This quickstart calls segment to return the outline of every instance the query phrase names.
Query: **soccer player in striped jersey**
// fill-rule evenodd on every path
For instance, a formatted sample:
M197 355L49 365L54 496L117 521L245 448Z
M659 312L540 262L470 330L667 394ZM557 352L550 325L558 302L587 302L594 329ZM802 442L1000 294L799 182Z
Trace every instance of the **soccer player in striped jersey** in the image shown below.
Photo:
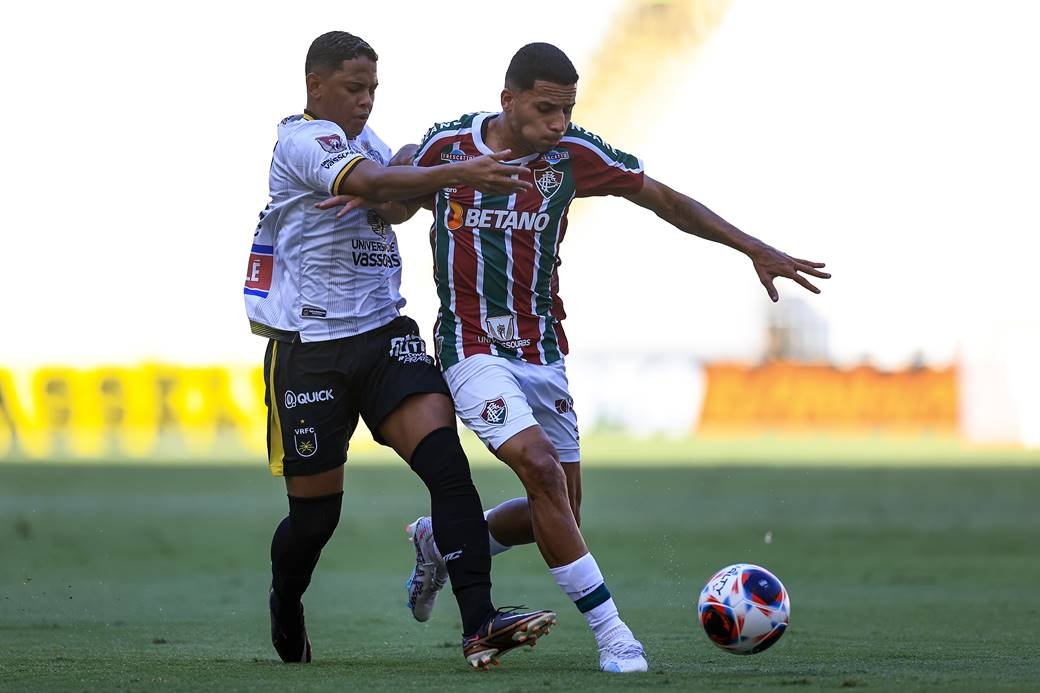
M773 278L786 276L813 292L819 292L801 273L827 279L822 263L795 259L738 230L699 203L645 175L642 162L571 122L578 76L569 58L555 46L538 42L521 48L509 64L501 97L502 112L469 114L431 128L415 153L413 163L420 167L456 165L507 147L519 157L509 163L525 167L534 188L513 194L489 195L464 186L446 188L424 202L433 209L432 245L440 307L435 331L436 351L460 417L523 482L527 496L505 502L486 513L493 556L515 545L536 542L558 585L584 614L597 639L601 670L621 673L647 670L643 648L622 620L598 566L580 532L581 477L577 421L564 367L568 346L562 322L566 314L558 290L559 248L566 232L568 206L577 197L619 195L651 211L683 232L727 245L747 255L772 300L778 300ZM438 588L437 571L416 565L421 587L412 590L413 615L420 621L429 617ZM422 517L409 527L416 543L428 543L431 521ZM341 212L364 202L338 197L321 204L324 208L345 204Z
M283 662L311 662L312 652L301 601L322 551L338 525L344 488L343 470L349 441L361 417L377 441L394 449L426 484L437 529L425 544L448 559L436 562L438 585L450 578L463 625L463 655L472 667L485 668L504 653L522 644L533 644L556 620L552 611L495 610L491 597L488 527L458 436L448 389L413 321L399 311L406 303L399 293L401 262L392 223L399 220L401 206L385 205L336 218L313 209L326 195L344 192L379 199L431 194L447 185L467 185L502 194L524 191L531 183L514 180L517 169L487 156L441 170L386 166L391 152L367 124L377 87L376 52L364 41L346 32L329 32L313 41L306 58L307 110L281 121L270 171L270 201L254 234L243 292L252 331L268 339L264 367L268 413L269 466L273 475L285 477L290 511L275 530L271 546L272 581L269 596L272 642Z

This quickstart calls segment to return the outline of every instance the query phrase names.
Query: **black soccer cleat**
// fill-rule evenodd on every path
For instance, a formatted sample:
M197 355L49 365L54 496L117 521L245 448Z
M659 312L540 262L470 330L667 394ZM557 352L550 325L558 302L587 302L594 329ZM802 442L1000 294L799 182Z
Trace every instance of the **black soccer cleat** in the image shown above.
M283 662L290 663L311 663L312 652L304 621L304 612L302 603L297 602L294 608L283 605L272 587L269 594L269 601L272 643Z
M483 670L498 663L498 659L507 652L522 645L534 646L538 638L548 635L550 627L556 624L556 614L551 611L539 611L520 613L515 609L498 609L474 635L463 640L463 653L468 662L473 668Z

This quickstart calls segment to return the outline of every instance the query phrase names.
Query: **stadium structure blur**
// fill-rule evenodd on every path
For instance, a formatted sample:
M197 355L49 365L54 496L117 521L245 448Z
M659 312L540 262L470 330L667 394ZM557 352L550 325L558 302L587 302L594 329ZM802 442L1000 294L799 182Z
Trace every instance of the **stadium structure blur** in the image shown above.
M839 434L943 437L969 444L1040 446L1040 324L1021 287L1020 257L1002 258L1009 266L980 307L943 304L929 282L906 279L904 307L885 286L895 270L878 264L877 274L853 268L850 255L876 252L862 243L856 208L829 208L826 198L787 180L787 195L824 210L832 245L819 254L835 272L822 297L797 297L783 284L780 304L767 304L749 269L694 240L682 245L689 277L675 271L678 242L647 218L635 221L600 202L577 204L573 213L586 216L576 228L600 227L603 235L573 233L564 250L570 277L585 276L581 283L563 287L575 349L568 362L584 432L663 437ZM629 150L645 155L656 174L699 176L708 188L713 171L691 173L721 145L736 168L769 167L739 143L765 134L782 141L789 133L769 128L811 91L825 85L837 102L863 90L878 100L886 91L868 91L872 81L903 67L841 50L857 22L890 30L893 51L912 37L880 13L838 18L828 2L803 9L737 0L619 0L593 48L581 55L577 120ZM264 453L263 385L259 369L237 365L223 354L211 366L195 357L183 363L143 351L134 357L44 360L0 358L0 459L253 458ZM793 35L788 49L804 72L770 73L781 55L758 55L739 75L761 73L781 83L763 96L763 109L708 137L681 131L663 148L660 133L686 117L690 128L719 126L704 114L727 107L709 100L690 110L681 92L695 74L707 100L730 75L725 61L781 44L762 45L762 25L801 11L830 22L830 36ZM795 214L750 181L725 199L727 217L739 197L749 200L747 209L736 207L735 221L754 219L752 231L785 247ZM620 336L612 331L615 276L634 277L642 297L622 310L639 325ZM969 81L973 73L941 44L935 50L951 64L928 63L931 95L938 102L957 79L944 77L944 68ZM819 144L790 148L791 155L809 157L828 143L851 142L862 135L835 130L835 117L819 117ZM900 16L907 27L924 26L943 9L935 3L915 3ZM948 228L925 212L916 215L900 212L925 239ZM1014 17L998 7L978 28L980 41L993 26L1011 32ZM910 106L924 103L894 90L890 104L903 104L901 128L917 128ZM989 59L1020 65L1018 42L1007 38ZM988 210L1018 209L1002 189L987 200ZM431 304L426 290L405 290L420 316ZM662 268L622 264L635 252L659 258ZM405 256L408 265L426 271L421 239ZM885 331L893 347L880 357L871 340L861 338ZM922 332L943 333L942 348L919 349ZM875 305L847 287L869 285L884 297ZM1037 112L1035 102L1015 102L1004 118ZM738 297L724 304L704 289L726 292L738 286ZM1024 157L1037 150L1036 134L1019 139ZM875 115L894 107L863 102L852 106ZM239 255L250 223L242 218L240 243L232 246ZM941 147L920 132L921 147ZM976 145L962 140L961 152L970 156ZM826 72L827 61L843 63L839 72ZM718 193L709 190L702 200L711 206ZM929 264L935 256L921 252L916 261ZM854 148L843 162L858 167ZM705 265L720 265L709 281ZM734 189L731 170L719 171ZM386 74L388 84L408 75ZM906 237L907 253L920 249ZM839 73L852 87L833 81ZM640 245L628 246L635 230ZM238 313L220 319L234 324ZM47 353L59 353L51 339ZM967 244L954 236L951 247Z

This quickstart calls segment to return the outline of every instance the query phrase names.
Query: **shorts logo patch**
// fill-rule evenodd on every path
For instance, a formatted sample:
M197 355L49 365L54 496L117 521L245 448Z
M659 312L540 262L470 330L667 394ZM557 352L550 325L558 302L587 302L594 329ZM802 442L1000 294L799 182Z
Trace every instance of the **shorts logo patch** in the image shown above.
M555 402L556 411L561 414L565 414L573 410L573 399L569 396L562 399L557 399Z
M493 400L486 400L482 411L480 415L481 419L490 425L502 425L505 421L507 417L507 406L504 397L500 396Z
M286 391L284 397L284 405L286 409L292 409L299 405L311 404L319 402L334 401L333 388L328 388L322 390L306 393L302 393L298 394L290 390Z
M337 134L329 134L331 135L322 136L315 138L318 143L326 152L334 154L340 152L347 151L347 147L340 136Z
M426 346L424 340L417 335L408 335L400 337L395 337L390 340L389 353L390 357L394 358L401 363L425 363L432 364L434 359L426 353Z
M294 440L296 451L302 457L311 457L316 453L318 445L316 430L312 427L306 427L304 428L298 428L294 429Z

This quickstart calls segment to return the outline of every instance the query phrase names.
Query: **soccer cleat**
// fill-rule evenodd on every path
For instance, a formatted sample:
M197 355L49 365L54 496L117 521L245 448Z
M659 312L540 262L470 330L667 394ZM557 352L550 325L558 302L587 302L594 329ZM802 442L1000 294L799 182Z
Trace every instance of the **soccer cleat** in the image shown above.
M642 645L634 636L629 628L622 624L606 634L600 649L600 669L605 672L618 673L647 672L648 665Z
M304 621L304 612L302 603L297 602L295 610L282 605L272 586L269 595L269 601L272 643L284 663L310 663L312 654L311 645L308 637Z
M430 618L438 593L446 584L448 577L446 566L435 544L431 519L427 517L419 517L405 528L410 540L414 544L416 556L415 566L405 585L408 596L406 604L417 621L424 622Z
M497 665L500 657L509 651L523 645L534 646L538 639L547 635L550 629L556 622L556 614L551 611L538 611L522 613L516 613L516 609L498 609L474 635L463 639L463 655L474 669L485 670L491 665Z

